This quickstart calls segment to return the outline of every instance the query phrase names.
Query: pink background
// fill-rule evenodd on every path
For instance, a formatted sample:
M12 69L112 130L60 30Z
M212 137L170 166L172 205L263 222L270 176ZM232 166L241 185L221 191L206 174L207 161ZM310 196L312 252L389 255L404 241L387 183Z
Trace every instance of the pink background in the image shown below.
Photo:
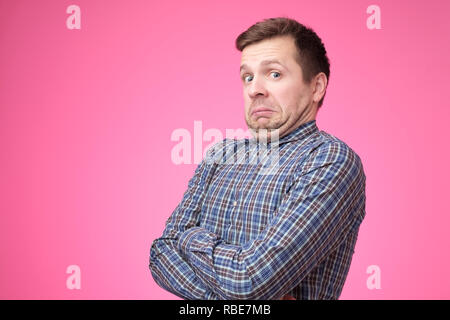
M155 284L147 267L151 241L161 235L166 220L181 199L196 165L174 165L171 159L171 150L177 144L169 138L176 128L185 128L193 134L194 120L203 121L203 132L209 128L228 129L247 128L244 121L242 89L238 73L241 54L234 47L234 39L252 24L265 18L287 15L313 28L324 41L331 63L331 76L324 104L317 118L318 127L345 141L362 158L367 178L367 215L362 225L351 268L341 299L450 299L449 169L450 155L448 148L450 45L449 1L361 1L279 1L263 3L259 1L91 1L30 1L0 1L0 262L0 299L178 299ZM367 7L373 3L381 7L381 31L366 28ZM81 7L81 30L68 30L66 9L71 3ZM66 268L73 264L81 267L81 290L68 290ZM366 283L370 264L381 268L381 289L368 290Z

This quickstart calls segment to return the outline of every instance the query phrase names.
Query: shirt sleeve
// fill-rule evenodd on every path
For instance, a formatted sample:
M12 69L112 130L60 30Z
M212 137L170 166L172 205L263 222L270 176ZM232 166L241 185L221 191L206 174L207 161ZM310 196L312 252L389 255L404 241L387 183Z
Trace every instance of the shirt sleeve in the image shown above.
M181 202L167 220L165 228L161 237L153 241L150 251L149 266L152 275L155 281L159 286L176 295L182 298L191 300L196 299L206 300L219 298L195 273L191 266L183 259L177 247L177 241L179 237L185 230L193 227L199 224L199 217L204 195L204 189L212 175L214 168L214 164L211 160L211 152L215 149L211 147L206 156L196 169L194 175L190 180L188 184L188 188L184 194Z
M343 143L330 142L322 145L313 151L297 171L294 181L274 216L262 232L255 238L242 245L232 245L205 229L197 226L186 230L179 239L178 244L180 251L202 280L217 292L228 299L278 299L298 285L306 275L328 255L339 246L353 228L362 221L362 217L355 208L363 203L365 196L365 177L359 157Z

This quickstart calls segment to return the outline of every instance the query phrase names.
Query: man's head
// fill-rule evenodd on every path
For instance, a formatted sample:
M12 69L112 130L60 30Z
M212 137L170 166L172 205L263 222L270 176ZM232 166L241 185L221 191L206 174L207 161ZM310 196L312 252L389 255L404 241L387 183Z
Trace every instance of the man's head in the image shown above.
M329 61L323 43L314 31L291 19L282 17L267 19L254 25L237 37L236 42L236 48L242 52L240 74L243 84L246 120L248 127L257 131L261 129L279 129L278 133L280 137L286 135L303 123L315 119L318 108L322 105L325 94L330 72Z

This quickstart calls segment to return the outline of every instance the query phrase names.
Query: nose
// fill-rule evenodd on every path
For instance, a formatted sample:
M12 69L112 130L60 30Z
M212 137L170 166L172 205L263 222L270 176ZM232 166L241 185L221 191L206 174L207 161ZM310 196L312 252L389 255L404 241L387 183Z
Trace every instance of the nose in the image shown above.
M255 98L259 95L267 96L267 90L265 86L264 80L256 77L254 77L249 86L249 90L248 93L251 98Z

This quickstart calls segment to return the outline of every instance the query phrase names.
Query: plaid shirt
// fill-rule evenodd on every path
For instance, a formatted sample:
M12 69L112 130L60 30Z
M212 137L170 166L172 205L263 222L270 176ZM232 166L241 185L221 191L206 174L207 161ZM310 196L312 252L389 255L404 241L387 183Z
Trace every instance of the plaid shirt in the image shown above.
M312 120L303 124L287 135L278 140L278 162L272 174L262 173L263 161L256 164L240 163L230 164L216 161L218 156L223 157L231 147L234 151L249 143L249 139L226 139L218 146L211 148L196 170L180 203L169 218L161 238L154 240L151 247L149 266L153 277L158 285L178 296L187 299L279 299L287 293L297 299L339 299L351 262L360 225L365 215L365 176L360 157L341 140L317 128L316 121ZM252 152L246 151L241 154L252 157Z

